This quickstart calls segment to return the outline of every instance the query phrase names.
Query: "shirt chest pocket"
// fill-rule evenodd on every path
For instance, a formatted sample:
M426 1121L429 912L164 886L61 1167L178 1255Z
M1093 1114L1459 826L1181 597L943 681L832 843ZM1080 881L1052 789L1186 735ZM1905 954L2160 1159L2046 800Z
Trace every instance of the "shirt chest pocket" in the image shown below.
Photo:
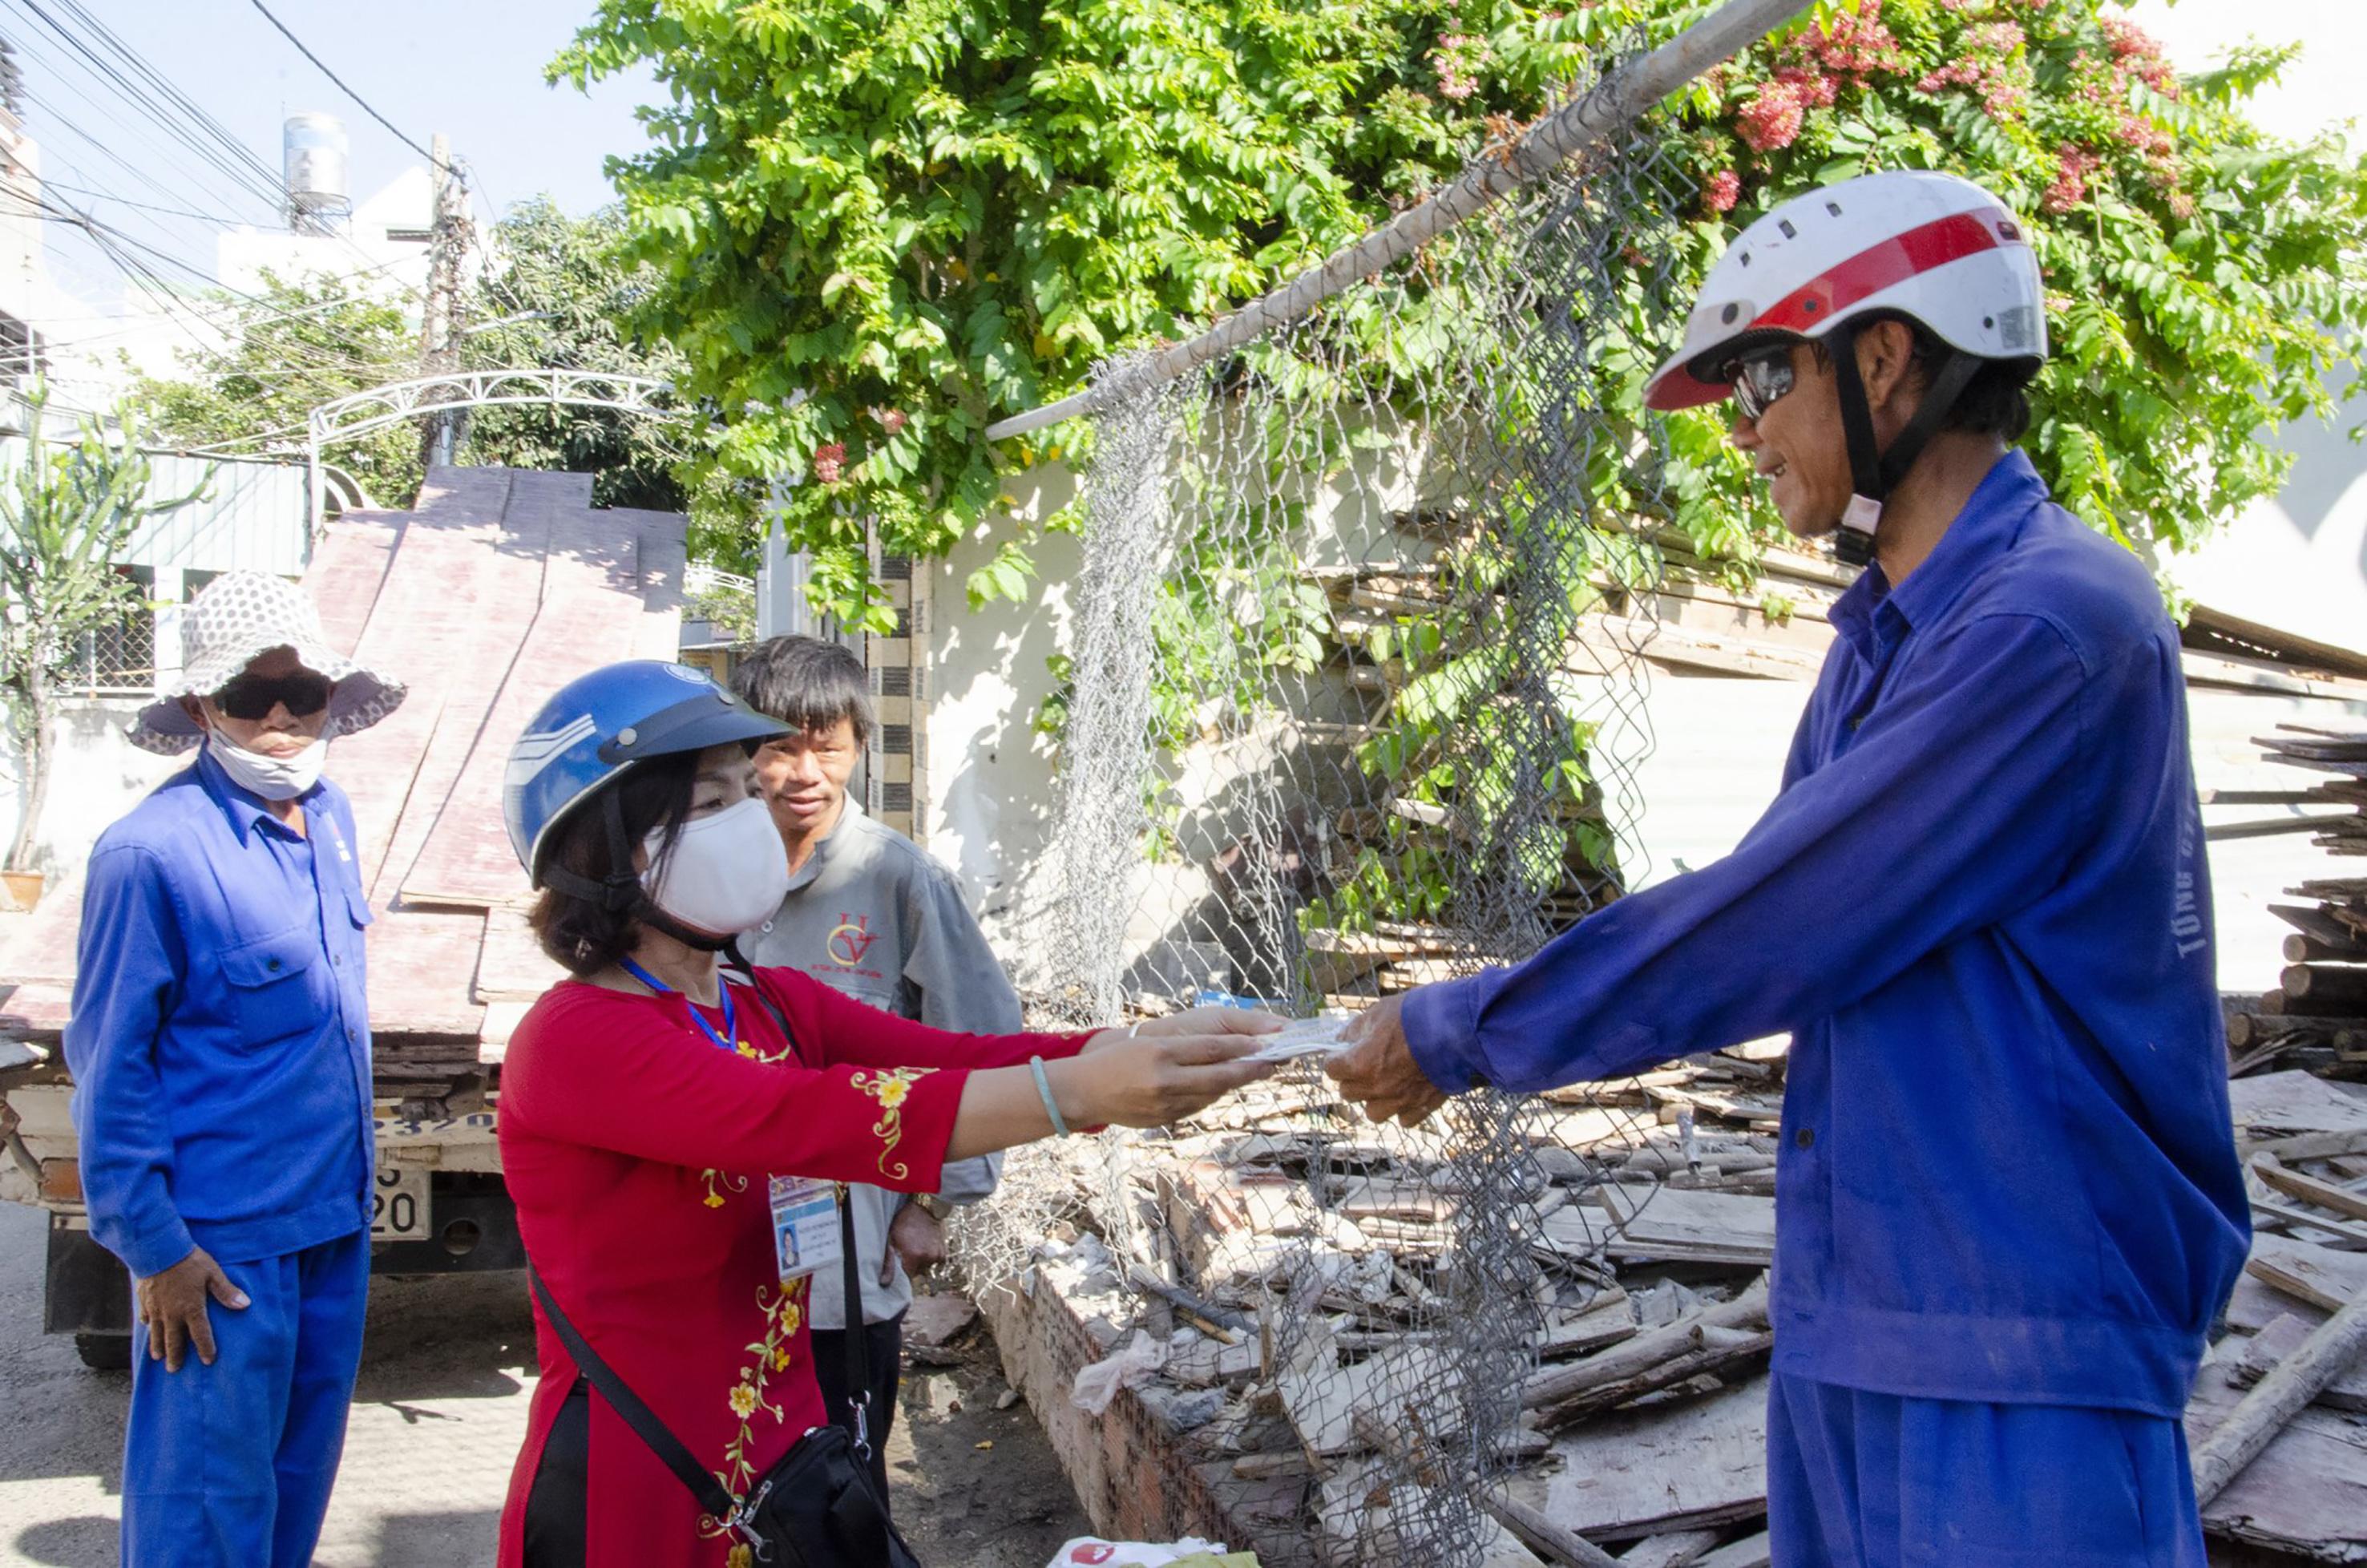
M277 931L226 949L219 958L227 994L230 1021L236 1027L240 1043L250 1048L321 1028L334 1001L319 933L310 923L299 922Z

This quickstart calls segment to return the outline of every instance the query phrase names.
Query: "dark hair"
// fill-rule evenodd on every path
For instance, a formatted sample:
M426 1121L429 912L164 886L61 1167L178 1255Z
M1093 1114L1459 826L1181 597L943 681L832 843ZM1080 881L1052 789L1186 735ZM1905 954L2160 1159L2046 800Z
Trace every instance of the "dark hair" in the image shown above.
M867 745L877 725L866 669L854 653L841 643L801 635L785 635L763 642L740 661L730 682L735 694L759 711L801 733L832 729L842 719L851 723L857 745Z
M2033 414L2027 390L2042 363L2035 357L1984 360L1963 390L1940 429L1997 435L2009 443L2019 441L2027 430ZM1928 387L1936 377L1948 356L1957 352L1920 323L1899 312L1878 312L1863 318L1864 324L1894 320L1908 327L1911 340L1908 364L1920 381ZM1814 344L1821 364L1830 364L1827 345L1820 340Z
M637 763L572 806L553 828L546 860L597 883L614 869L603 791L616 791L628 851L662 829L663 850L670 850L689 813L700 753L692 751L654 756ZM529 922L546 953L580 978L611 967L633 949L641 930L635 908L612 910L595 901L546 886L529 913Z

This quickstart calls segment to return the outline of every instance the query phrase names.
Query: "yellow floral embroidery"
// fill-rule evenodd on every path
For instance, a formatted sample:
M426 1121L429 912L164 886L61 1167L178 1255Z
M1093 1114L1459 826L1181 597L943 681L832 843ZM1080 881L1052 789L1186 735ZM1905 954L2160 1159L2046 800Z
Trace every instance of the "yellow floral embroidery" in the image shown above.
M745 1176L730 1176L712 1167L701 1172L705 1191L701 1200L702 1207L710 1210L724 1208L729 1194L745 1192L749 1182ZM749 1041L739 1040L735 1049L739 1055L768 1065L791 1058L793 1052L787 1046L775 1052L764 1052Z
M756 1479L752 1461L755 1418L761 1411L777 1424L786 1418L784 1408L765 1398L771 1374L788 1369L794 1338L803 1324L809 1279L801 1278L779 1289L760 1287L755 1301L764 1316L764 1338L744 1347L753 1359L727 1397L741 1425L725 1452L726 1467L714 1473L736 1501Z
M870 1131L884 1142L877 1163L878 1169L892 1180L902 1180L910 1176L909 1165L900 1160L890 1165L889 1158L901 1141L900 1107L908 1097L912 1085L934 1069L901 1067L878 1072L856 1072L850 1078L853 1086L871 1096L881 1108L882 1115Z
M726 1568L753 1568L753 1561L752 1549L744 1543L732 1546L727 1553Z

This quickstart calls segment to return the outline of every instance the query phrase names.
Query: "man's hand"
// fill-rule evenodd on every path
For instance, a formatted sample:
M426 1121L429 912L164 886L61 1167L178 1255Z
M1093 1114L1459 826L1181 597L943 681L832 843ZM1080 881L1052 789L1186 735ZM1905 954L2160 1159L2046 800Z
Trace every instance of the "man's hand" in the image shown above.
M907 1203L898 1212L889 1226L887 1239L889 1253L883 1259L878 1283L883 1289L892 1285L896 1260L900 1260L908 1276L916 1279L946 1261L946 1254L942 1227L935 1217L917 1203Z
M194 1248L189 1255L169 1268L137 1282L137 1311L149 1334L148 1348L151 1358L164 1360L168 1371L177 1372L183 1365L185 1344L193 1346L202 1363L210 1366L216 1360L216 1347L210 1320L209 1297L232 1310L245 1310L250 1299L227 1278L214 1259L203 1248Z
M1361 1104L1367 1117L1376 1123L1394 1118L1409 1129L1418 1125L1450 1096L1429 1081L1413 1061L1400 1019L1405 993L1384 999L1359 1015L1342 1034L1352 1047L1326 1062L1325 1073L1338 1082L1342 1097Z

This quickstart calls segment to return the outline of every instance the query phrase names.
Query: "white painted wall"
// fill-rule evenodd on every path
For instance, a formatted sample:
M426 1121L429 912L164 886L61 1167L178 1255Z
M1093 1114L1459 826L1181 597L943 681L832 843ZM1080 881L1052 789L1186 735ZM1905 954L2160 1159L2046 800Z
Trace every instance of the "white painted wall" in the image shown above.
M1042 704L1056 686L1046 662L1070 646L1070 593L1082 562L1080 541L1068 534L1047 535L1035 549L1039 593L1020 603L1000 601L971 611L967 601L967 578L991 560L1011 523L983 524L945 558L929 563L932 617L926 648L926 799L915 801L919 835L932 852L957 870L989 935L1006 956L1021 955L1030 946L1021 891L1025 873L1042 864L1055 803L1055 780L1048 744L1032 728ZM1074 494L1074 480L1064 468L1051 467L1005 483L1018 518L1034 522L1056 511Z
M48 873L53 885L64 875L77 877L98 835L159 783L189 762L190 756L164 757L133 747L123 733L145 699L99 699L73 701L64 706L59 720L59 744L43 814L35 843L33 869ZM0 778L0 821L12 839L17 825L24 753L13 735L6 750L7 773Z

